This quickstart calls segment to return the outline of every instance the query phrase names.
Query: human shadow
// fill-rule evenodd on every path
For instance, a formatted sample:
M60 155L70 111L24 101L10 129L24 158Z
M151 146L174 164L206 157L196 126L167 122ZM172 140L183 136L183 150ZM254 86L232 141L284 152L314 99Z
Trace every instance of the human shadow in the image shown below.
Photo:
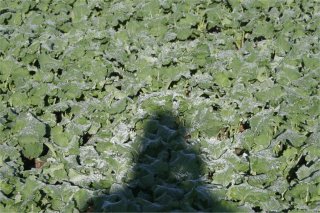
M168 111L157 111L147 118L143 130L143 135L138 138L134 143L138 143L136 154L133 154L134 167L128 170L124 183L118 184L113 184L108 194L95 197L91 199L92 212L200 212L229 212L234 210L224 205L214 197L214 194L209 192L205 178L204 169L204 164L196 147L188 139L187 127L180 122L178 117L174 116L172 112Z

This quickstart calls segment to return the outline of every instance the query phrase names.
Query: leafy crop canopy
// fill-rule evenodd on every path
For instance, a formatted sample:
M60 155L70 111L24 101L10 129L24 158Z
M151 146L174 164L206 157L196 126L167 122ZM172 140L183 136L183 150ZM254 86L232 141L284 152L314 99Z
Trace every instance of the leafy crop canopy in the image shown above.
M39 212L43 210L62 212L127 211L184 211L244 211L296 211L313 212L319 210L319 193L319 83L320 79L319 40L320 7L317 1L269 0L188 1L162 0L87 1L83 0L43 1L19 1L1 0L0 8L0 212Z

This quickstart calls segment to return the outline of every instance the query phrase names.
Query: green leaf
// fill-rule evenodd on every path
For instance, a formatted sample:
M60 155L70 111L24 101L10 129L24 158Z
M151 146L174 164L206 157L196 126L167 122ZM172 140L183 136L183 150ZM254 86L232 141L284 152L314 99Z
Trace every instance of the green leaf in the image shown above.
M232 177L236 174L235 173L234 169L225 165L225 169L221 171L217 171L213 176L212 179L213 179L211 183L221 185L226 187L227 186L232 182L234 178Z
M273 29L274 31L273 25L272 23L263 21L259 21L255 26L253 33L254 36L258 37L262 36L268 39L271 39L273 36Z
M37 137L33 135L24 135L19 138L19 143L22 148L23 148L22 152L24 156L30 159L39 157L43 150L43 144L41 140Z
M41 184L36 180L35 176L30 176L26 178L26 181L21 192L22 198L24 200L26 200L31 197L30 196L34 195L34 192L40 188L41 186L42 188L42 184Z
M319 164L315 164L313 165L309 167L308 167L304 165L301 167L299 169L296 173L299 180L301 180L311 176L316 172L320 171L320 166Z
M92 183L92 187L95 189L101 190L110 188L113 183L114 183L114 179L111 177L106 178L108 177L105 178L107 179L98 180L100 181L95 181Z
M0 76L2 79L7 81L8 80L7 78L13 73L14 73L15 70L18 69L18 65L13 61L9 60L5 60L0 58Z
M42 70L38 70L34 76L34 79L39 82L47 82L49 83L53 81L54 79L54 74L51 72L44 71ZM46 89L45 91L41 91L44 93L45 93Z
M1 36L0 37L0 51L4 52L8 49L10 45L9 41L5 38Z
M254 187L259 188L264 188L270 186L275 180L277 178L276 175L264 174L258 174L260 175L250 176L248 179L248 184Z
M29 101L27 94L26 93L16 92L11 96L9 101L11 102L12 106L17 107L25 107L27 104L27 107L30 103L30 99Z
M159 14L160 8L160 2L156 0L151 0L147 2L140 7L138 11L137 9L138 17L141 18L150 18Z
M68 179L68 175L65 169L65 167L63 163L54 163L50 164L49 168L45 167L43 169L43 174L45 175L49 175L50 177L50 181L54 183L57 181L69 180Z
M98 142L96 145L96 150L100 153L110 150L111 150L111 149L113 145L113 143L105 141L100 141L102 142Z
M280 141L285 141L291 145L297 148L302 146L305 142L307 138L306 136L298 133L298 132L288 129L280 135L278 136L277 140Z
M213 143L210 142L206 140L201 140L200 142L201 146L201 150L207 153L208 153L208 155L214 159L217 159L221 157L224 152L225 154L225 152L228 148L225 142L221 141L218 141L218 140Z
M246 184L241 184L243 185L238 185L230 187L227 194L230 199L241 201L241 203L247 202L251 204L251 205L255 205L259 206L264 203L268 202L270 199L270 193L267 192L269 191L258 189L256 189Z
M13 128L13 132L19 132L19 134L18 134L21 138L21 140L26 142L27 143L22 142L22 144L26 144L30 143L30 146L36 146L39 142L39 147L35 149L36 153L40 150L42 150L42 142L40 142L42 137L46 134L46 125L35 117L34 116L33 114L29 113L25 114L21 114L17 119ZM28 153L32 150L28 149Z
M157 18L159 19L153 19L151 23L148 24L149 26L150 31L149 31L151 35L154 35L152 36L163 38L166 33L167 33L168 29L168 27L166 25L166 20L164 19Z
M281 51L280 53L284 52L284 53L289 51L291 48L292 47L288 40L289 39L286 39L285 35L281 34L280 34L276 40L276 49Z
M88 131L89 134L94 135L98 132L101 127L101 124L99 123L94 122L94 124L93 122L89 130Z
M254 141L255 145L254 149L257 150L262 150L268 148L271 142L273 136L272 135L269 131L264 131L262 132L258 135L255 137Z
M117 114L122 112L126 109L127 105L127 99L125 98L118 100L112 103L112 104L108 112L111 114Z
M73 99L80 98L82 94L82 90L80 85L76 83L70 83L66 85L65 84L62 88L64 92L65 90L65 94L64 94L67 99Z
M59 65L59 61L53 58L48 55L44 54L41 54L38 59L41 69L45 71L50 71L51 69L56 70L60 67Z
M303 60L304 64L307 69L314 70L319 68L320 64L319 59L316 57L304 57Z
M223 11L222 5L215 5L215 7L206 10L206 14L208 23L208 26L210 29L221 24L221 21L223 16L221 16L221 12L222 14L224 10Z
M176 28L175 34L176 32L177 39L183 41L188 39L192 34L192 30L188 27L181 27L177 29Z
M180 19L179 23L184 26L192 27L193 26L197 25L197 24L200 20L199 16L196 16L198 15L188 13L184 18Z
M17 13L13 14L10 20L10 24L17 26L21 25L22 21L23 21L22 18L21 13Z
M268 72L267 68L263 67L262 67L258 69L258 71L257 80L260 82L266 81L264 80L268 79Z
M214 77L215 81L219 86L224 87L230 87L232 82L229 79L228 75L225 73L223 72L219 72L215 74Z
M11 74L13 80L16 87L17 88L22 88L26 86L26 82L29 77L29 71L25 68L20 68L22 67L18 68L12 73L12 76Z
M66 147L69 146L70 141L69 134L68 134L65 132L63 132L63 127L61 126L56 126L51 129L51 138L53 142L62 147Z
M86 190L82 189L81 189L74 194L74 198L76 203L76 207L81 211L87 210L86 209L87 205L87 201L89 198L89 194Z
M85 1L78 1L80 2L76 2L73 7L71 16L72 18L72 22L76 23L82 21L86 20L88 15L90 14L90 8L86 5Z
M202 67L206 64L210 63L211 61L210 53L210 49L209 49L208 45L204 44L200 44L194 49L193 54L193 62L199 66Z
M297 69L298 68L287 67L283 67L277 75L277 77L278 81L282 84L287 84L285 83L291 82L300 78L301 76L301 75Z
M269 172L270 172L271 168L271 163L270 161L266 161L264 158L256 157L250 157L251 169L251 173L254 175L265 174Z
M15 187L9 184L3 180L0 180L0 186L1 190L4 194L9 195L13 190L14 188Z

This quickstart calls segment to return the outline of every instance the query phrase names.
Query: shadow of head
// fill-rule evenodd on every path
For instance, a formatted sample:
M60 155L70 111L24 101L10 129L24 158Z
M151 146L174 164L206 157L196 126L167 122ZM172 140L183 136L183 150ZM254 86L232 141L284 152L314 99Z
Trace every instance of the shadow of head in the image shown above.
M183 125L179 117L175 116L169 111L159 111L152 114L143 121L141 134L137 138L135 142L136 148L133 158L133 168L128 168L127 175L122 183L112 185L108 194L92 198L91 201L95 211L104 212L153 212L184 211L223 212L232 210L224 207L222 203L215 198L213 193L209 190L210 186L206 181L205 168L204 163L201 159L198 146L188 140L188 134L187 127Z

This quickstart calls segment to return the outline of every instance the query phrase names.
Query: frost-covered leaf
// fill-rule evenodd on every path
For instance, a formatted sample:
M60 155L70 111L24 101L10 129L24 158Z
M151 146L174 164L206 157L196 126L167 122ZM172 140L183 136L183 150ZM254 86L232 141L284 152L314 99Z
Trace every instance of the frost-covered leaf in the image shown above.
M24 135L19 137L18 141L20 145L23 149L22 152L24 156L31 159L34 158L39 157L43 150L43 144L40 138L36 136L32 135Z
M75 193L73 198L75 199L76 204L77 208L81 211L86 209L85 208L87 207L87 201L89 198L89 194L86 190L82 189L79 190Z

